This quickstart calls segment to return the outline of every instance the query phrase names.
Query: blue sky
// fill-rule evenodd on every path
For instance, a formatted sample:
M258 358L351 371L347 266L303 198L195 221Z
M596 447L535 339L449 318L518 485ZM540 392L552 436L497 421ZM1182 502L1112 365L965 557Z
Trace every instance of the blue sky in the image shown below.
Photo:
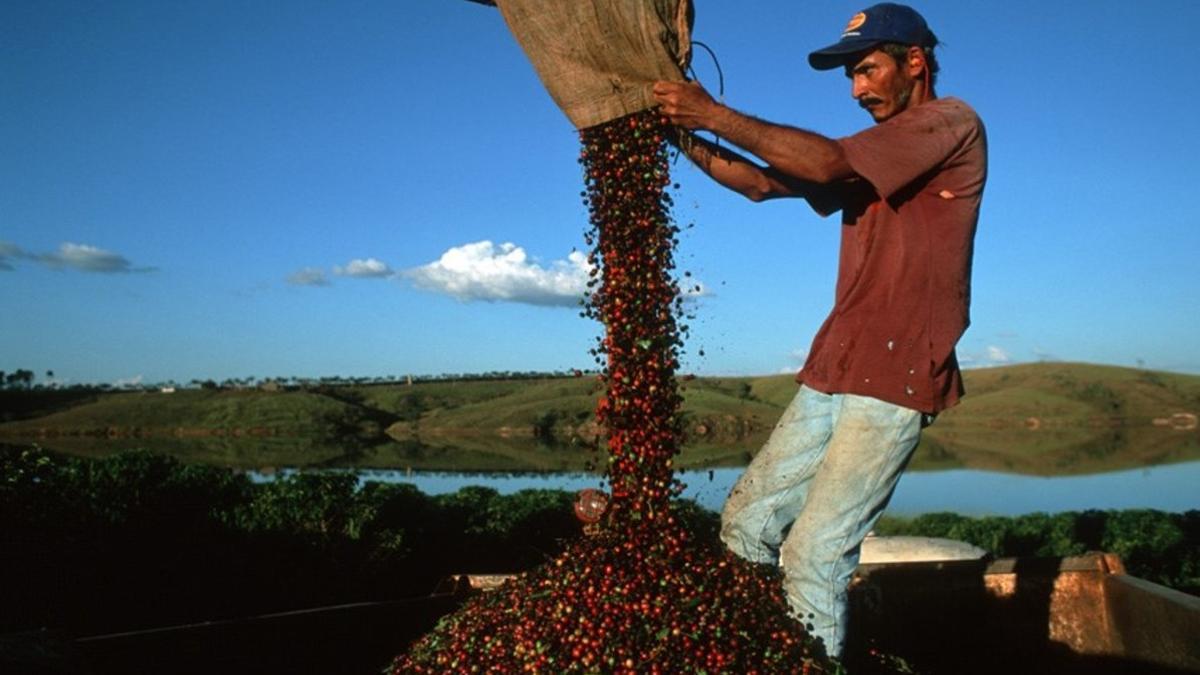
M0 4L0 370L53 371L60 382L143 382L257 376L364 376L585 368L598 327L573 309L585 225L576 133L545 92L496 10L461 0L237 2L68 2L36 0ZM975 366L1055 359L1199 372L1200 219L1194 206L1200 153L1190 29L1200 22L1200 2L1164 0L1147 3L930 0L917 5L943 41L939 93L971 102L988 127L992 162L976 246L973 323L958 349L962 360ZM800 200L755 204L719 189L680 159L676 219L687 226L677 259L709 292L698 300L684 369L703 374L762 374L796 369L833 299L838 220L817 218ZM725 102L746 112L837 137L869 126L841 73L810 71L805 54L834 40L861 2L698 2L694 37L715 49L725 75ZM698 77L715 90L717 73L702 50L694 61Z

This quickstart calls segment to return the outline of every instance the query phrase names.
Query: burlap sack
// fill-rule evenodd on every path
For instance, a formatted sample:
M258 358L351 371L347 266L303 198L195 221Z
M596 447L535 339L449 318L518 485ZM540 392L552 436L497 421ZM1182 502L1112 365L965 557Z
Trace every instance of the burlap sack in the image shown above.
M551 96L579 130L655 106L651 91L653 82L659 80L681 81L690 58L692 13L691 0L495 0L510 30L522 47Z

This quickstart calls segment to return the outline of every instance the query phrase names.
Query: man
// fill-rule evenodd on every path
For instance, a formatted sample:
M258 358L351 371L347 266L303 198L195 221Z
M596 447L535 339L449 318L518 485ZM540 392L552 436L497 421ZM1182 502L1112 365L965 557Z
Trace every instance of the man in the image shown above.
M854 15L837 43L809 54L809 64L820 71L842 67L851 81L851 96L874 118L875 126L840 140L750 117L716 102L696 83L657 82L653 90L663 112L680 128L708 130L765 161L765 167L735 152L688 134L679 138L680 147L715 181L756 201L778 197L804 197L820 215L842 212L842 237L834 308L816 336L798 379L802 386L768 441L733 488L722 514L722 539L737 554L752 561L781 564L790 606L835 657L841 656L845 634L847 585L858 560L861 543L884 509L925 425L940 411L956 403L963 391L954 345L967 327L973 241L986 174L986 138L975 111L959 100L934 95L936 37L919 14L910 7L883 2Z

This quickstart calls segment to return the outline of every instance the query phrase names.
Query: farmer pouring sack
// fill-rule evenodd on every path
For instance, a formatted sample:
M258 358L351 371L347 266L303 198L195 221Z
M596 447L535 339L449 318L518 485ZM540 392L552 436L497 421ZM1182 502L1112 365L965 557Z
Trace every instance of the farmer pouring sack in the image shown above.
M690 58L692 11L691 0L496 0L498 6L509 28L532 63L546 89L577 129L584 129L657 105L651 94L652 84L658 80L682 81Z

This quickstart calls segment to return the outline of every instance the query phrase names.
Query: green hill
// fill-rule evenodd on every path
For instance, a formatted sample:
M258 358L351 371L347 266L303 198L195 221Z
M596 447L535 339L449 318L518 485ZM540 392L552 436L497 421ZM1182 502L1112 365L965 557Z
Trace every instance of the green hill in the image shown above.
M370 417L368 410L353 402L347 402L324 394L305 391L267 392L248 390L200 390L182 390L168 394L142 391L103 393L79 405L28 420L0 425L0 429L7 433L18 433L36 429L46 429L62 434L104 434L112 436L154 435L165 431L182 435L195 435L207 433L314 434L321 435L346 432L362 424Z
M947 412L927 431L924 458L975 468L1036 474L1090 473L1200 459L1200 438L1197 434L1197 415L1200 411L1200 377L1196 376L1098 365L1050 363L1031 364L967 371L968 395L961 405Z
M21 442L33 439L48 447L81 454L101 454L133 446L165 451L189 459L242 466L332 464L471 470L577 470L598 458L587 450L599 433L592 416L600 385L593 377L565 378L419 382L411 384L325 386L295 391L228 390L183 390L169 394L142 392L102 393L59 402L49 413L0 425L0 441ZM1041 363L966 371L967 397L928 428L912 465L915 469L974 468L1037 474L1085 473L1200 459L1196 415L1200 410L1200 376L1083 364ZM682 382L686 441L680 467L743 465L762 444L797 388L790 375L759 377L697 378Z

